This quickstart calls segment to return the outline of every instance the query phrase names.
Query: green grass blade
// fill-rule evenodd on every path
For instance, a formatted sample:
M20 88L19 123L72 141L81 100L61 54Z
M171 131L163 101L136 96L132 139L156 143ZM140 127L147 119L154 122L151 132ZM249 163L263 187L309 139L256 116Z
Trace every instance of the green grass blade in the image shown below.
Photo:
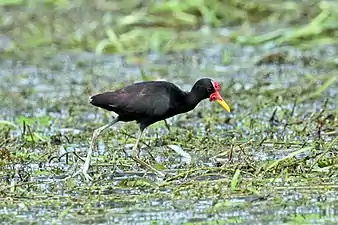
M231 181L231 185L230 188L233 192L237 187L239 178L241 172L240 169L237 169L235 172Z
M279 164L284 161L292 158L299 154L301 154L301 153L309 151L313 149L313 147L305 147L303 148L291 153L285 157L275 161L267 167L267 171L275 167Z

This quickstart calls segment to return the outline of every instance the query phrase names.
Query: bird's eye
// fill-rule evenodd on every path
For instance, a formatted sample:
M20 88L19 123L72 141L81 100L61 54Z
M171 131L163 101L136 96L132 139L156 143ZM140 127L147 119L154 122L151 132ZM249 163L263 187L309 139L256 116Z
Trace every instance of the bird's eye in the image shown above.
M213 92L213 88L210 87L207 89L208 93L209 93Z

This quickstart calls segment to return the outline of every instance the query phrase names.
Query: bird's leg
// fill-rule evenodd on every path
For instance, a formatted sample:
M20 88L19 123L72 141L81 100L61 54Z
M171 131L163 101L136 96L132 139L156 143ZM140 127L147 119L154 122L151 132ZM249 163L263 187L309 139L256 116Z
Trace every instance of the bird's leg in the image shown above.
M142 136L143 132L143 130L141 130L135 144L134 145L132 149L132 154L131 152L132 158L133 160L145 167L159 175L159 176L164 177L165 177L165 174L164 174L151 166L138 158L137 156L138 154L138 144Z
M167 128L170 133L170 127L166 120L164 120L166 128Z
M77 175L82 172L86 180L92 180L92 178L88 175L87 171L88 172L90 165L90 164L92 153L95 147L96 141L101 132L118 122L119 118L117 117L112 121L105 125L94 130L91 141L90 147L88 151L87 152L87 156L84 164L82 170L80 170L73 175L73 177Z

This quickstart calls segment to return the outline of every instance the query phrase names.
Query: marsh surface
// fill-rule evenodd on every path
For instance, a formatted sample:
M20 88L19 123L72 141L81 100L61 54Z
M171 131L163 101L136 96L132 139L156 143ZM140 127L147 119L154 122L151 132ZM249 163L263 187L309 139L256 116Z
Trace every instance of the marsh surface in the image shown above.
M75 51L68 50L62 38L59 51L55 45L46 47L42 39L33 44L29 32L23 34L28 45L17 44L2 55L0 63L0 219L3 224L21 223L58 224L90 223L95 224L212 224L336 224L338 220L337 143L338 117L337 105L338 101L338 47L333 43L305 48L297 46L275 45L267 41L253 45L244 45L240 42L221 41L225 29L216 29L217 37L209 33L210 38L207 44L204 36L200 36L200 43L192 48L185 46L182 50L128 53L127 49L116 49L116 42L113 52L106 52L112 48L105 46L102 54L87 53L87 48L72 41L72 50L78 45L83 49ZM163 181L141 167L130 159L130 152L139 128L135 123L119 123L107 131L100 137L90 170L95 182L87 183L80 177L63 181L83 164L79 157L85 157L93 130L111 120L112 114L89 105L89 97L93 94L144 80L169 80L188 91L200 77L210 77L221 84L221 94L233 110L229 114L217 105L206 100L200 103L193 111L169 119L170 132L162 122L158 122L147 129L140 147L140 158L169 174ZM0 50L16 39L17 27L13 27L7 34L0 38ZM171 144L191 155L191 161L174 151ZM18 14L15 7L3 14L2 19ZM31 23L43 28L45 21L44 17ZM95 20L99 15L89 11L87 19ZM24 20L24 14L20 14L18 21ZM49 54L43 55L44 49L49 49ZM63 22L55 19L56 26ZM199 37L199 33L193 36L194 40ZM167 41L159 38L158 43ZM32 50L33 45L40 47ZM66 32L60 28L58 32Z

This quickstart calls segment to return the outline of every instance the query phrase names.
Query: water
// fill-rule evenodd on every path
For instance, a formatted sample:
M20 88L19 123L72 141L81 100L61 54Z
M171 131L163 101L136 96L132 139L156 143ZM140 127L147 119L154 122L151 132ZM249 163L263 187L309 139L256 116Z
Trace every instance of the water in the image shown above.
M18 124L19 130L11 130L8 141L3 134L0 148L2 152L9 151L12 160L1 163L0 180L0 213L4 224L35 222L39 224L67 224L82 223L111 224L203 224L207 223L276 224L306 223L319 224L337 224L337 196L335 164L336 144L332 147L333 162L327 162L332 168L328 167L322 171L317 167L310 174L302 173L314 160L302 161L304 157L313 156L314 151L322 152L334 138L336 126L337 82L333 83L319 94L294 105L296 98L306 96L327 81L325 74L335 74L337 69L323 66L326 62L335 58L338 49L333 46L305 51L289 48L273 49L287 53L284 63L256 63L262 56L271 52L269 46L245 47L231 45L214 47L163 56L158 54L117 56L61 53L37 66L6 60L0 61L1 119ZM233 110L231 114L225 113L214 104L204 101L193 111L168 120L172 130L168 132L163 123L157 123L147 130L141 156L166 167L172 176L179 175L166 183L150 174L144 175L144 170L130 160L130 146L135 140L137 129L135 124L117 124L99 140L99 150L94 153L94 164L90 170L98 176L96 182L88 184L78 178L65 182L60 180L74 171L74 165L89 147L89 141L92 130L111 119L110 114L95 108L88 103L89 95L142 80L140 68L152 79L172 81L187 91L199 77L211 77L222 85L222 94ZM311 146L318 142L317 147L294 158L283 165L284 171L254 173L271 160L281 159L304 146ZM192 156L192 164L186 165L176 153L166 146L172 144L178 145ZM20 138L24 129L22 120L26 120L32 132L45 137L48 142L29 141L30 135L25 127L25 139ZM318 132L318 113L324 108L325 99L329 99L321 118L326 121L324 127ZM238 185L231 188L234 172L237 167L242 171ZM231 63L224 65L222 60L225 50L231 59ZM273 127L270 120L276 108L276 123ZM230 148L234 148L232 163L228 159ZM137 58L142 59L141 67L137 62Z

